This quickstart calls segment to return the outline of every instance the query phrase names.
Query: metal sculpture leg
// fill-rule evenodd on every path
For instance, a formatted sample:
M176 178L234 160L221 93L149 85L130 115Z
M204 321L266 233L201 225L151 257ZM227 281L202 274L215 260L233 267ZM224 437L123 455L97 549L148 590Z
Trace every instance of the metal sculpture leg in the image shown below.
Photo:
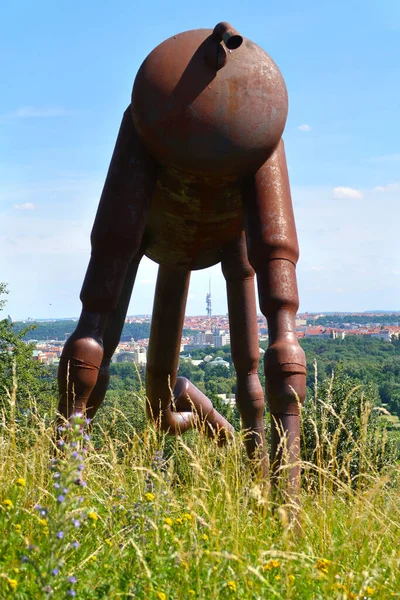
M226 280L232 357L237 377L236 402L240 413L243 427L246 431L245 445L248 456L252 459L261 458L261 474L266 476L268 469L268 460L266 454L264 423L264 393L258 376L259 350L256 303L254 279L255 273L248 260L244 233L241 238L223 249L222 270Z
M306 386L306 376L305 355L298 342L295 329L295 318L298 307L298 295L295 268L298 258L298 248L283 141L281 141L271 158L264 164L254 176L245 182L244 191L244 206L249 260L257 275L260 309L268 321L270 345L265 355L265 369L267 397L272 419L272 469L275 474L284 461L281 439L286 434L287 457L290 465L289 472L289 490L296 493L300 485L299 474L300 402L304 402Z
M181 338L190 278L190 272L159 266L152 319L146 374L146 388L149 404L148 409L149 415L161 430L174 434L184 433L199 422L204 423L210 435L219 435L221 441L226 439L232 429L228 422L214 409L209 399L186 379L177 376Z
M110 376L110 363L113 355L120 341L131 296L138 269L142 256L142 252L139 252L132 262L128 269L124 284L116 307L109 316L105 330L103 340L103 359L100 367L96 384L89 397L86 408L86 416L92 419L103 401L108 387Z
M58 377L60 398L58 410L66 419L74 412L84 412L89 398L96 384L100 367L103 359L103 339L109 317L116 309L127 274L129 266L140 250L147 213L156 182L157 166L139 141L133 125L129 107L124 115L94 224L91 237L92 254L81 293L83 308L77 328L65 344L60 363Z

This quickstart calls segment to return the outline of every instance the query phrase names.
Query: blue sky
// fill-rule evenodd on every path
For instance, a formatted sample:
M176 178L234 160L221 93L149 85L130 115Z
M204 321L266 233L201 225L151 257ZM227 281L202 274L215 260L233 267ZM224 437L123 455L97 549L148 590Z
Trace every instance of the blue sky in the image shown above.
M8 283L10 291L6 312L17 318L78 316L80 311L79 293L89 257L89 234L124 108L129 104L132 84L139 65L154 46L173 34L189 29L212 27L220 20L230 21L244 36L259 44L274 58L284 75L289 93L289 119L284 133L301 254L297 271L302 311L400 309L400 246L398 242L400 213L400 1L394 0L274 2L186 2L98 1L30 1L2 0L0 15L0 207L0 280ZM187 314L205 314L205 295L211 274L214 313L226 313L225 283L218 267L192 275ZM150 313L157 267L147 259L141 265L129 310L129 314Z

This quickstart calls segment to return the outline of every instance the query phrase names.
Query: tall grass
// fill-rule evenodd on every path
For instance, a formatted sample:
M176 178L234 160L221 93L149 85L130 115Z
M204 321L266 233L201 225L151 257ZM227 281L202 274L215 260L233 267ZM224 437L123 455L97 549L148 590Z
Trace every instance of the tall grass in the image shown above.
M275 504L267 484L252 478L240 435L224 450L194 432L177 439L166 438L149 427L137 430L118 409L95 425L90 440L86 438L84 419L79 417L63 434L66 443L56 446L50 422L33 409L26 422L16 422L15 411L2 415L0 432L0 597L21 599L74 597L84 599L145 598L162 600L195 598L208 599L333 599L400 598L400 505L399 464L387 465L383 471L379 458L382 446L378 443L375 454L365 451L376 443L365 438L368 406L363 405L360 414L362 425L359 438L351 440L349 452L358 451L359 475L351 475L351 456L337 458L338 432L315 425L316 443L303 466L299 532L289 517L289 506ZM144 398L136 397L135 410L144 412ZM346 431L346 422L338 414L338 428Z

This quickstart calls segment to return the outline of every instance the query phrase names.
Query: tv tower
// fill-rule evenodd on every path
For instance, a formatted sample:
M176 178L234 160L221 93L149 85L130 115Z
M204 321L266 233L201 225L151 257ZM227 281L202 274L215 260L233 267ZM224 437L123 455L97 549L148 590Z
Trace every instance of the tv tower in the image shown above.
M207 317L211 319L212 315L212 308L211 289L211 278L209 281L209 291L206 295L206 307Z

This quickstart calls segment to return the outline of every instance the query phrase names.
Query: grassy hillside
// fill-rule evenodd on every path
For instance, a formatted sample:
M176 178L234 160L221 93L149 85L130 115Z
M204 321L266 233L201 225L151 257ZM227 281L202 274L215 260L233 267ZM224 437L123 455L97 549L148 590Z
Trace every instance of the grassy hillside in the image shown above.
M221 450L195 432L176 440L160 436L147 426L136 430L119 411L107 415L107 431L101 431L102 418L88 439L83 418L62 432L65 442L55 450L48 418L29 416L29 422L14 422L12 409L0 424L0 598L28 599L74 597L84 599L140 598L153 600L192 599L335 599L400 598L400 501L399 464L382 466L379 458L384 439L369 440L374 452L365 455L365 429L361 426L359 439L352 439L352 447L360 454L360 469L354 477L346 470L351 461L342 456L340 463L335 459L335 433L323 430L311 461L303 463L301 509L297 513L289 503L276 504L267 486L252 478L239 433L230 447ZM144 400L136 397L136 410L144 412Z

